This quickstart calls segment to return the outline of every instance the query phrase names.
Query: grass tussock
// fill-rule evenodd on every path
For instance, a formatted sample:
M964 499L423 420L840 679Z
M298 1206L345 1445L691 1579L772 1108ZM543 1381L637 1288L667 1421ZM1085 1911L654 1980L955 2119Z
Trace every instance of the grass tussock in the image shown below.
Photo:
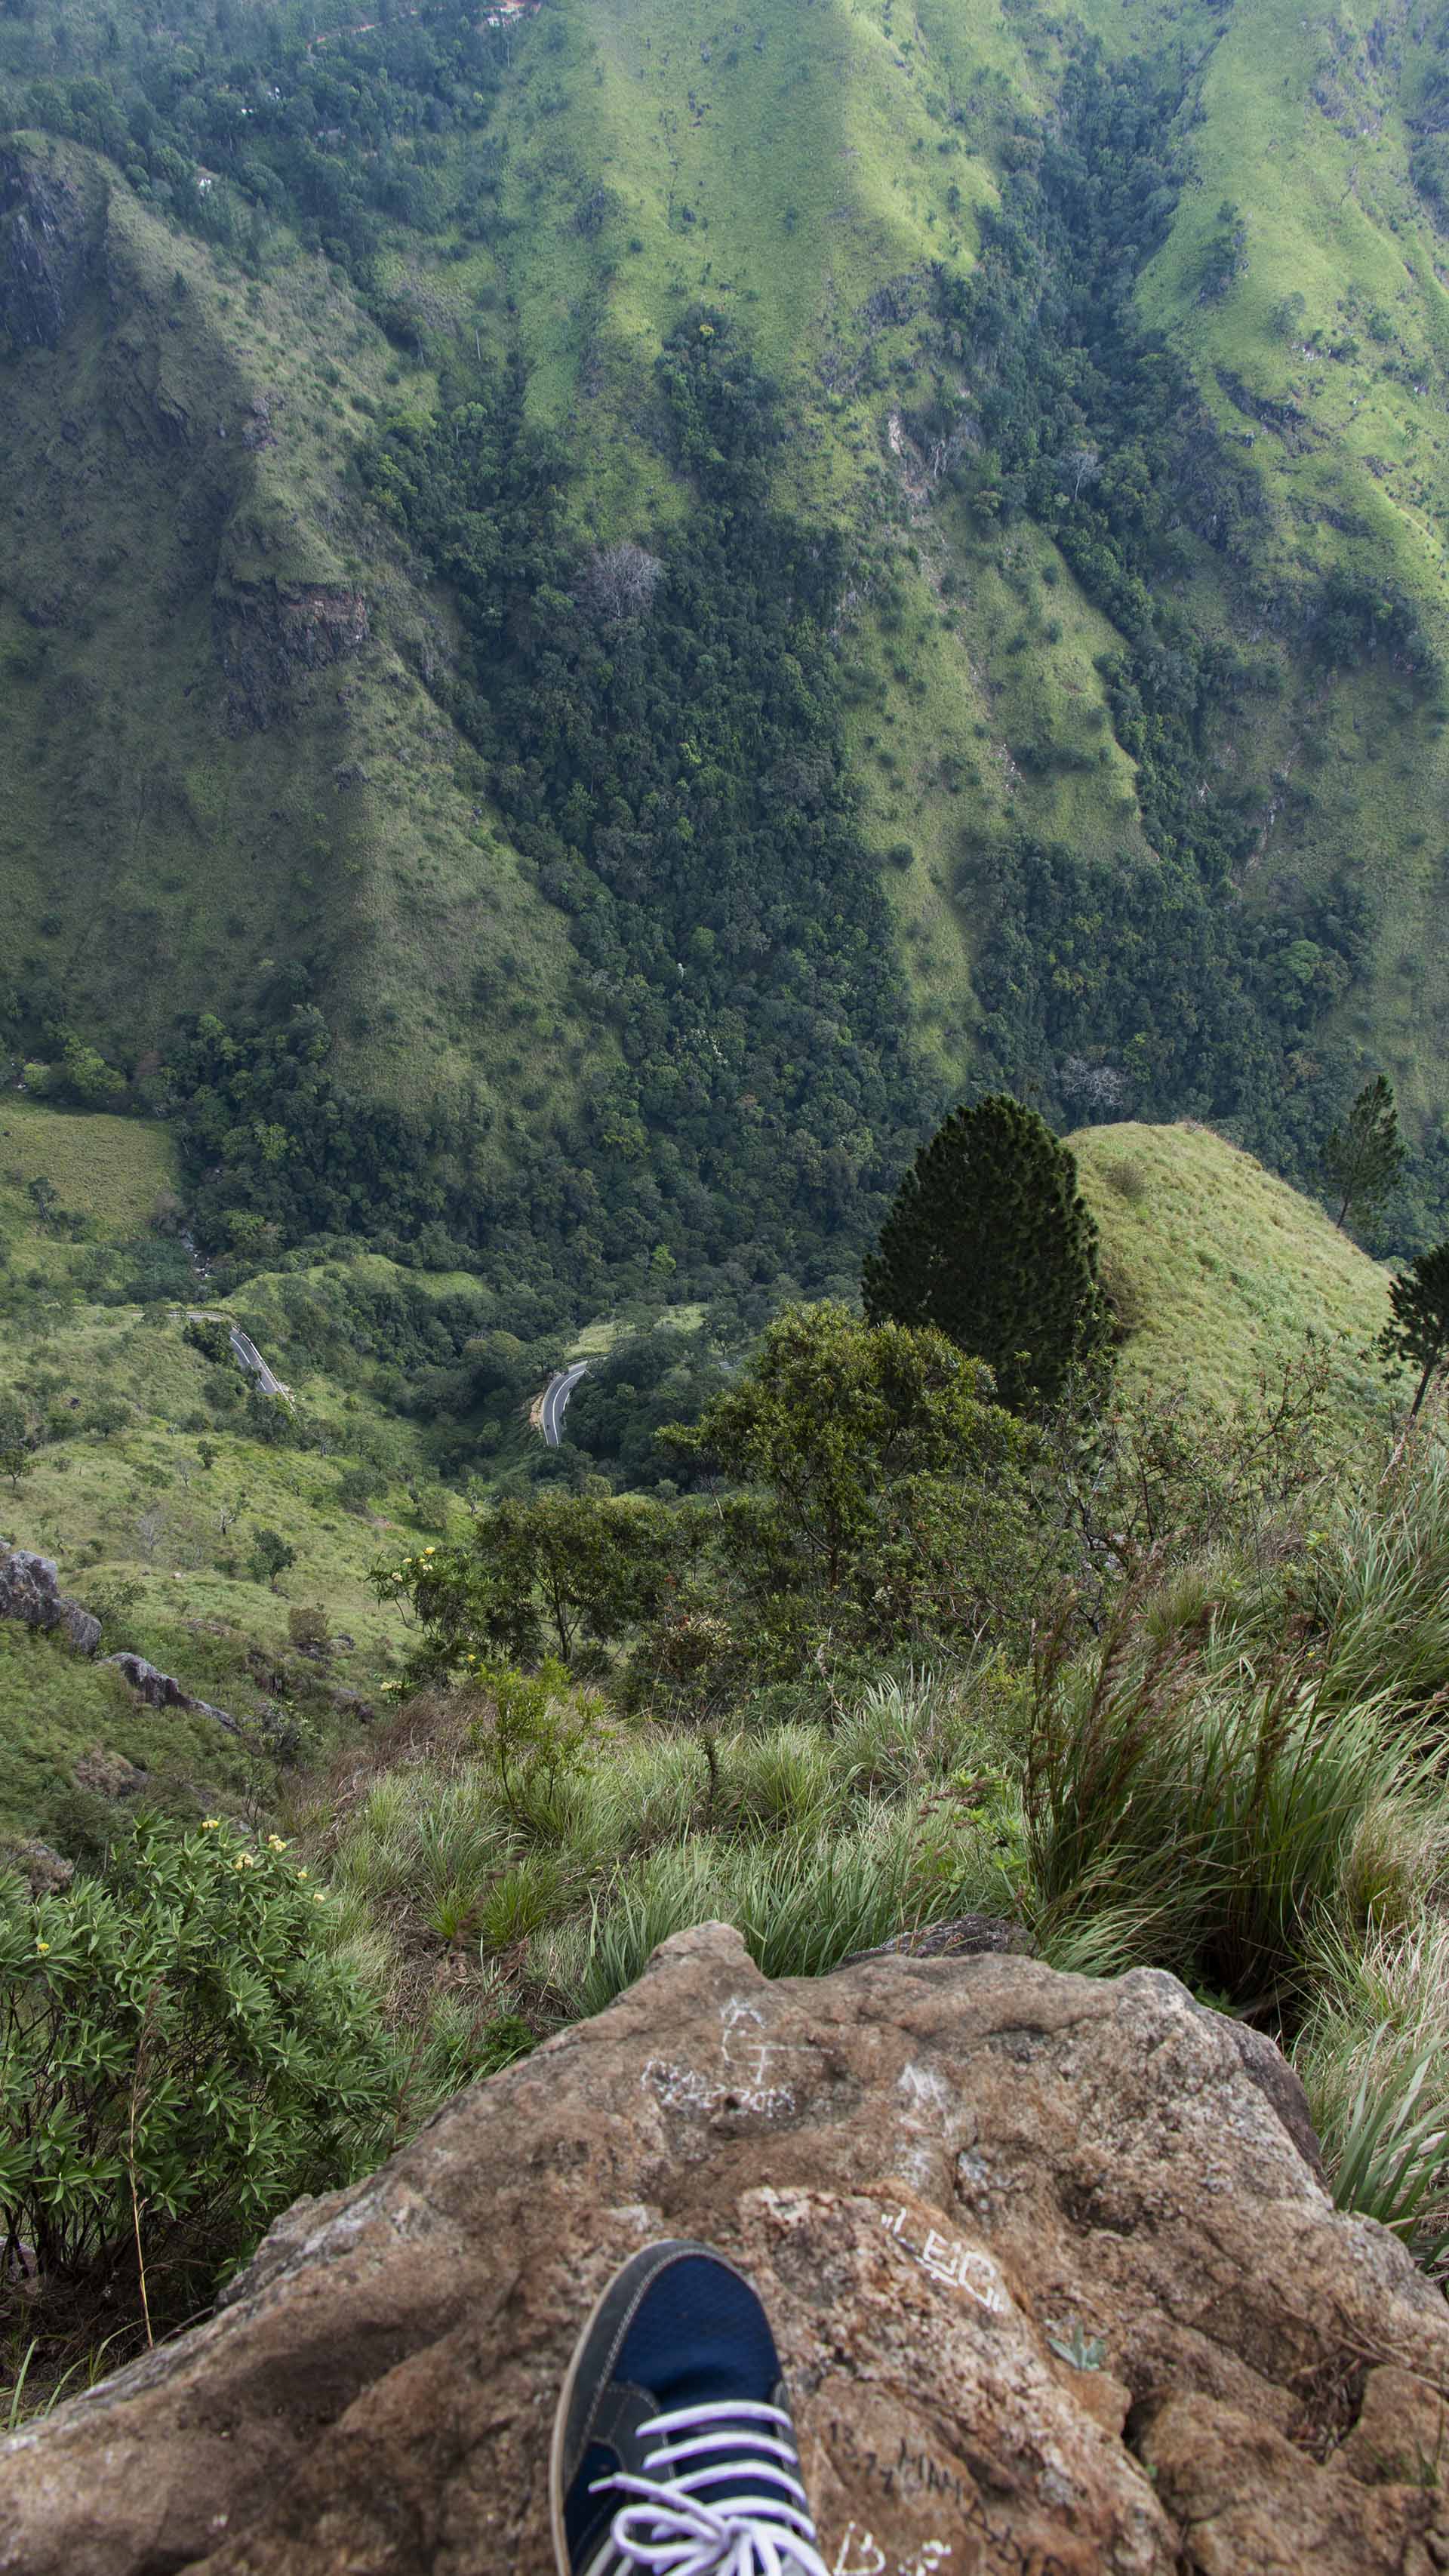
M1200 1998L1269 2029L1301 2066L1342 2204L1380 2217L1433 2263L1449 2240L1449 1917L1439 1912L1449 1856L1442 1706L1449 1666L1449 1467L1425 1446L1370 1489L1330 1497L1129 1586L1086 1648L1068 1628L1023 1672L993 1653L892 1667L843 1697L764 1692L716 1728L620 1716L573 1693L569 1716L535 1718L534 1757L503 1771L489 1694L475 1687L420 1698L326 1800L333 1926L406 2015L452 2014L459 2029L546 2030L605 2008L669 1936L706 1918L733 1922L767 1975L818 1975L893 1934L973 1909L1016 1916L1055 1966L1097 1976L1148 1964L1175 1972ZM557 1730L575 1751L557 1767Z

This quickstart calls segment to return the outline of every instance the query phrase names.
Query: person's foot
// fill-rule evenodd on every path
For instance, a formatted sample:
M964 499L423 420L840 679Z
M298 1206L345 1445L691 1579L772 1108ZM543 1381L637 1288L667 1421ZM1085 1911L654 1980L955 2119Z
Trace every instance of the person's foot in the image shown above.
M725 2258L704 2245L668 2240L639 2252L613 2276L579 2337L558 2403L551 2463L551 2505L558 2570L565 2576L827 2576L805 2497L795 2437L773 2337L756 2292Z

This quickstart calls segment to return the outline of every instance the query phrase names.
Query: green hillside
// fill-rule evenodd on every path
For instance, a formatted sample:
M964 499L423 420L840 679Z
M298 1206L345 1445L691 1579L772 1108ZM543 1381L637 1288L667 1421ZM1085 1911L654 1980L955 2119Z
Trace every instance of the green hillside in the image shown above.
M0 557L1 884L21 929L8 1012L15 1044L54 1065L70 1028L97 1040L140 1100L200 1104L178 1135L211 1243L433 1235L432 1263L548 1283L576 1318L663 1256L706 1293L737 1255L746 1206L759 1258L824 1286L844 1268L945 1094L984 1078L1035 1084L1057 1115L1205 1118L1294 1173L1368 1066L1396 1080L1418 1160L1391 1232L1413 1242L1440 1221L1445 602L1440 17L1090 1L1061 15L854 0L720 14L703 0L549 0L516 27L489 31L444 0L365 29L176 5L155 21L37 3L0 27L0 99L15 121L0 190L0 425L12 465ZM248 1049L239 1071L182 1034L197 1010L218 1012ZM620 605L621 546L644 558L645 607ZM315 1011L305 1069L283 1035L299 1000Z
M1309 1334L1333 1353L1341 1404L1366 1420L1384 1411L1387 1385L1371 1347L1387 1320L1387 1272L1336 1228L1320 1207L1286 1185L1220 1136L1193 1126L1152 1127L1126 1122L1081 1131L1071 1138L1083 1191L1101 1232L1103 1274L1127 1333L1121 1363L1126 1382L1165 1394L1185 1389L1195 1404L1229 1405L1301 1354Z
M386 1547L415 1549L442 1535L461 1508L441 1487L417 1429L359 1389L311 1368L292 1372L292 1409L251 1398L236 1363L212 1361L184 1338L188 1311L212 1304L176 1231L175 1158L166 1130L138 1119L56 1110L20 1098L0 1112L0 1417L18 1423L23 1471L0 1481L0 1542L39 1550L56 1561L63 1588L103 1619L102 1653L134 1648L244 1726L240 1742L204 1718L141 1706L118 1678L24 1628L0 1621L0 1835L39 1830L71 1849L98 1829L106 1803L74 1788L74 1762L98 1746L146 1769L151 1799L183 1810L273 1795L277 1769L355 1730L398 1670L405 1632L366 1586L367 1568ZM271 1578L255 1556L261 1534L274 1532L293 1559ZM265 1331L266 1299L256 1297L248 1318Z

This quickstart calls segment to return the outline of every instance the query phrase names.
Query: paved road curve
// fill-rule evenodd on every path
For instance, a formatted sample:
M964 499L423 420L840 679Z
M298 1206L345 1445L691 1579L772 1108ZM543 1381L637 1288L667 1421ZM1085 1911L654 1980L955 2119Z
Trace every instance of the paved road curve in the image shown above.
M242 1366L254 1376L262 1392L270 1396L286 1396L286 1391L282 1384L262 1358L249 1336L233 1325L230 1329L230 1345Z
M540 1425L546 1445L553 1447L560 1445L564 1414L575 1385L590 1365L586 1360L566 1370L555 1372L543 1396L540 1417Z
M252 1376L263 1393L292 1403L289 1391L265 1362L250 1337L237 1326L207 1310L188 1309L188 1319L200 1322L227 1322L230 1348L245 1372Z

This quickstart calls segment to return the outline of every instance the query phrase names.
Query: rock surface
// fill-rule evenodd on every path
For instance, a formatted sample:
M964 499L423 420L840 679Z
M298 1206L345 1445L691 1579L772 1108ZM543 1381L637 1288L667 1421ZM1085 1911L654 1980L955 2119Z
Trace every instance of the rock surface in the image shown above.
M63 1892L72 1884L76 1864L40 1839L28 1839L16 1844L0 1847L0 1861L17 1872L26 1883L32 1898Z
M187 1713L207 1715L233 1734L242 1732L238 1722L226 1712L190 1694L174 1676L163 1672L133 1650L123 1650L101 1659L104 1664L116 1668L134 1691L149 1705L158 1708L176 1707Z
M61 1629L77 1652L92 1654L101 1638L101 1623L95 1616L60 1591L57 1565L32 1551L0 1547L0 1618L15 1618L44 1630Z
M1226 2025L1153 1972L1099 1984L1014 1956L868 1961L822 1981L764 1981L733 1932L711 1925L672 1940L613 2009L457 2099L367 2185L288 2212L215 2318L0 2446L0 2567L9 2576L124 2576L202 2566L219 2576L548 2576L546 2465L552 2408L579 2321L617 2261L660 2233L707 2236L743 2259L765 2295L791 2377L824 2554L834 2576L1094 2576L1314 2574L1426 2576L1449 2563L1449 2511L1433 2480L1449 2361L1449 2310L1389 2235L1336 2214Z
M75 188L60 172L43 170L27 154L0 152L0 327L17 345L55 348L79 304L93 247L86 211Z

